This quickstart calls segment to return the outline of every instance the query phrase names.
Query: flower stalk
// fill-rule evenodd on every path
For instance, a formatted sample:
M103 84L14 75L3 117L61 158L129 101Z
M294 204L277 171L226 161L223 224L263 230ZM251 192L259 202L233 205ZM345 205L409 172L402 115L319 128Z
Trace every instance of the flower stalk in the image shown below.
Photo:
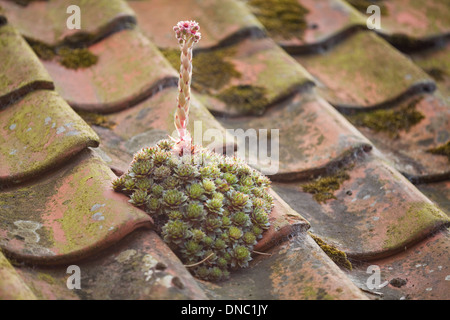
M176 26L173 27L181 50L180 58L181 62L180 67L180 73L178 85L179 92L177 99L177 107L174 118L174 123L180 140L175 140L177 150L178 149L190 149L191 143L191 138L187 128L189 117L189 111L191 95L191 90L190 90L192 75L192 55L193 45L198 42L201 38L200 28L197 22L193 21L179 21Z

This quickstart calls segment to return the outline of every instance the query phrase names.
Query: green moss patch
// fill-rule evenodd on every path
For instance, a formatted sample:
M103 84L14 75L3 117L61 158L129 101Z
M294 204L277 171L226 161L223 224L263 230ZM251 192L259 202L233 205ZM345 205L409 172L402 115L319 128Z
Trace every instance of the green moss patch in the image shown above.
M98 62L98 57L85 48L72 49L67 47L63 47L58 50L58 54L60 58L59 60L60 64L64 66L69 69L87 68L94 65Z
M405 34L399 33L395 33L390 35L389 34L388 40L391 44L401 51L406 53L415 51L421 49L423 49L424 45L424 42L418 39L412 37Z
M367 10L367 8L371 5L377 5L380 9L381 16L382 15L388 15L388 10L386 6L384 5L382 1L359 0L358 0L347 0L347 2L353 6L356 9L362 13L366 14Z
M313 181L302 186L303 191L308 193L313 194L313 198L320 203L324 203L328 200L337 198L334 194L335 191L340 189L342 183L350 178L346 170L342 169L333 174L323 177L319 177Z
M223 101L232 108L236 109L241 114L261 114L269 102L266 96L266 88L258 86L242 85L233 86L225 90L217 95L218 98Z
M357 126L367 127L377 132L384 132L393 138L398 138L400 131L407 131L412 127L420 122L420 121L426 117L420 112L416 110L416 104L423 98L419 98L412 101L403 107L394 109L386 109L371 111L349 116L349 120Z
M39 41L27 40L27 41L37 56L41 59L45 61L48 61L54 59L56 55L55 49L54 47Z
M194 55L193 60L193 65L192 88L201 93L210 93L211 89L218 90L227 84L233 78L241 78L241 73L235 69L233 64L225 59L228 56L233 56L235 49L233 48L228 48L211 51L200 52ZM161 49L161 51L174 68L179 69L180 65L180 52L176 49Z
M90 125L93 126L91 125L99 126L105 128L112 129L118 124L113 121L109 120L106 116L96 113L84 111L77 111L78 115Z
M441 223L446 222L448 223L448 217L434 204L422 202L414 202L409 205L404 214L397 219L395 224L389 225L386 232L386 237L383 248L388 249L393 249L410 239L416 239L427 228L434 227Z
M250 0L248 2L253 12L265 27L271 36L280 36L283 38L287 39L295 37L302 38L307 26L305 15L310 12L296 0Z
M60 47L56 46L49 45L45 43L38 41L30 39L26 39L28 43L37 56L42 60L46 61L50 61L56 59L62 65L69 69L87 68L94 65L98 62L98 57L86 48L72 48L65 46Z
M445 70L438 68L429 68L423 70L437 81L444 81L446 76L448 76L448 74Z
M317 236L309 232L309 234L313 239L327 255L329 257L339 266L345 268L349 270L352 270L352 265L350 261L348 259L346 253L338 249L334 246L328 244L323 240Z
M10 0L8 1L13 2L19 5L24 6L28 6L31 2L40 1L48 1L46 0Z
M434 148L428 149L427 152L437 155L442 155L447 156L447 157L450 162L450 141L448 141L448 142L444 144Z

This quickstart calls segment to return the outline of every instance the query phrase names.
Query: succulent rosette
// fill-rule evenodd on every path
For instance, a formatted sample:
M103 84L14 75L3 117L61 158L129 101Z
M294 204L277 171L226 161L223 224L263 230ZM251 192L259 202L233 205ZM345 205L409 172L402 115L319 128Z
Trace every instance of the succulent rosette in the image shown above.
M268 191L271 181L238 158L230 158L210 151L199 146L195 146L191 157L182 156L171 151L176 143L170 140L162 140L156 146L144 148L137 153L127 172L113 182L113 186L116 191L127 194L132 204L141 208L154 218L156 230L170 247L185 264L190 265L206 260L190 269L198 278L215 281L227 279L230 269L247 266L254 246L269 226L268 219L274 202Z

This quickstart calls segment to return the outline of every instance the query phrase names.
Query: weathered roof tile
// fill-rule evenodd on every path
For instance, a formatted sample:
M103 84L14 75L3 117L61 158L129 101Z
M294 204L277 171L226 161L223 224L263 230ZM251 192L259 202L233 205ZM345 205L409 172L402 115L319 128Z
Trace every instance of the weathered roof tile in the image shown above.
M433 232L450 224L450 219L435 205L382 159L375 148L370 154L364 154L346 169L347 176L341 179L339 187L323 191L334 195L335 199L324 200L320 198L314 199L313 195L322 190L318 190L311 194L306 192L311 189L305 189L306 182L286 183L274 183L274 189L284 200L309 221L314 232L331 244L346 252L348 256L359 260L378 258L392 254L401 250L405 247L422 240ZM322 188L326 182L332 183L332 180L322 180Z
M207 48L224 45L233 42L243 36L263 36L263 28L260 23L249 11L243 2L237 1L230 1L208 0L204 1L186 0L182 2L166 0L128 0L128 4L136 12L138 23L144 34L158 46L162 48L178 48L178 44L174 39L174 34L172 28L176 21L185 20L189 17L189 20L196 20L201 25L202 39L196 47L201 48ZM169 15L171 19L167 19Z
M85 151L61 169L30 184L23 185L0 192L1 217L0 222L0 245L3 250L23 261L30 261L40 264L62 263L84 258L109 246L122 238L138 227L152 225L152 220L148 215L128 203L126 197L113 191L111 185L114 175L104 162Z
M435 82L411 61L374 33L370 32L360 31L323 54L307 55L299 55L295 58L319 81L318 90L323 97L327 99L330 103L341 110L381 107L392 103L410 94L420 92L432 92L435 88Z
M249 268L240 270L231 274L231 279L225 282L217 284L202 282L202 285L212 299L229 299L234 300L239 299L272 300L320 300L341 299L345 300L352 299L363 300L367 298L349 279L345 273L339 269L306 232L300 232L289 240L267 252L270 256L265 255L257 256L250 264Z
M292 7L296 7L303 8L303 16L299 15L295 16L299 21L303 20L303 24L300 23L296 28L292 27L290 34L286 35L275 30L271 32L270 25L276 22L270 20L264 20L269 30L269 35L280 45L290 53L313 52L317 52L322 50L331 44L340 41L348 35L352 30L366 26L366 22L363 16L347 3L341 0L293 0L284 2L285 8L279 7L281 16L274 14L271 19L279 21L281 27L285 24L292 22L290 14L293 10ZM279 4L261 1L250 1L249 3L252 10L257 16L271 10ZM261 6L267 6L267 8L261 8Z
M122 29L132 27L136 24L136 20L133 10L131 10L125 1L119 0L101 0L93 1L71 0L49 1L32 1L26 6L21 6L11 1L1 0L0 3L3 7L10 23L17 27L20 33L28 39L45 43L49 45L55 45L63 43L90 44L97 41L114 32ZM81 24L81 29L72 29L67 27L67 21L74 11L67 12L70 5L75 5L80 8Z
M443 155L437 155L430 152L431 149L444 144L450 140L450 109L444 98L436 92L435 94L414 96L393 108L386 110L381 110L362 112L350 117L360 131L393 162L396 168L411 180L415 181L444 179L450 177L450 166L447 157Z
M450 180L446 180L444 181L436 182L432 183L428 183L418 184L417 188L440 207L450 216Z
M80 269L80 289L68 290L67 285L68 274L67 270L68 264L64 264L50 268L37 266L33 268L20 267L16 269L25 283L31 288L36 296L43 300L74 299L103 300L136 300L140 299L161 300L174 300L178 299L191 300L206 299L205 293L199 287L196 281L178 259L155 232L151 230L139 229L125 237L122 241L87 260L77 261L77 265Z
M381 26L383 31L391 35L399 34L403 34L413 38L430 38L442 36L450 34L450 23L448 18L450 14L450 6L445 1L433 0L424 2L419 0L401 0L399 1L384 1L383 4L387 10L387 14L383 16Z
M166 86L176 86L178 74L149 40L136 30L123 30L89 47L90 51L98 57L98 62L89 68L75 70L66 68L55 60L42 62L55 82L56 89L61 95L74 109L103 113L121 110L132 106Z
M219 118L224 127L236 129L235 134L239 137L239 129L245 130L244 135L250 137L260 137L262 145L259 152L255 149L259 142L250 140L248 144L242 137L238 139L238 154L242 154L241 150L245 151L245 155L251 165L267 172L274 180L293 180L307 177L320 171L324 171L330 165L341 160L350 154L359 150L371 150L371 144L330 105L321 98L315 95L298 94L268 109L262 117L247 117L223 119ZM267 137L271 138L269 147L261 140L266 136L260 130L267 130ZM268 147L271 155L261 153L262 149ZM266 163L264 156L270 157L270 163Z
M433 78L437 82L439 90L446 96L450 96L450 40L446 45L438 47L434 49L411 54L412 60Z
M450 299L450 282L449 276L450 272L449 263L448 248L450 244L449 232L448 228L440 231L414 246L410 247L395 255L382 259L356 265L351 276L355 284L367 292L371 292L376 291L377 295L367 295L372 298L377 299L381 297L387 300L446 300ZM379 268L380 280L380 284L381 288L373 288L372 286L377 283L374 277L370 278L375 272L374 266ZM373 269L368 269L371 265ZM371 288L368 288L368 283Z
M9 262L4 255L0 251L0 296L1 300L35 300L36 298L33 293L30 289L23 281L14 268Z
M0 133L0 163L2 163L0 170L0 185L9 182L18 182L38 176L42 173L66 161L79 152L88 147L96 147L99 143L97 135L67 104L55 91L40 90L28 94L19 101L0 111Z
M0 110L10 103L30 92L39 89L47 89L52 90L54 87L52 80L31 49L16 30L11 25L6 25L0 28L0 62Z

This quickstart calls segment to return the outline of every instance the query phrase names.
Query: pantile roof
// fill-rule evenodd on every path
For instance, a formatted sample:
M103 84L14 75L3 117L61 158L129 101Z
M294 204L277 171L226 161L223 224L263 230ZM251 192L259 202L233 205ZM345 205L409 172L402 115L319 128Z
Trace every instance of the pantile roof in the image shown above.
M366 28L367 15L344 0L300 0L266 1L274 9L270 12L260 0L192 0L24 1L0 0L0 299L444 299L450 299L448 246L450 171L448 154L443 151L450 138L449 79L449 6L441 1L382 1L381 31ZM193 136L211 129L222 134L223 140L213 141L215 147L241 148L243 142L232 140L228 129L278 129L278 134L271 133L272 142L279 146L276 173L270 173L274 203L270 227L256 246L249 267L232 272L228 281L214 283L196 279L156 233L151 216L130 204L127 197L112 190L111 181L126 171L136 151L174 133L173 119L176 103L178 75L176 61L178 47L171 28L178 20L198 20L202 29L202 39L195 48L190 126ZM75 4L81 8L82 30L66 29L67 7ZM82 270L81 289L67 290L68 265L76 265ZM66 51L90 57L90 63L74 70L62 60ZM381 269L383 287L368 288L368 270L374 266ZM248 153L249 162L257 155ZM286 30L279 31L280 22Z

